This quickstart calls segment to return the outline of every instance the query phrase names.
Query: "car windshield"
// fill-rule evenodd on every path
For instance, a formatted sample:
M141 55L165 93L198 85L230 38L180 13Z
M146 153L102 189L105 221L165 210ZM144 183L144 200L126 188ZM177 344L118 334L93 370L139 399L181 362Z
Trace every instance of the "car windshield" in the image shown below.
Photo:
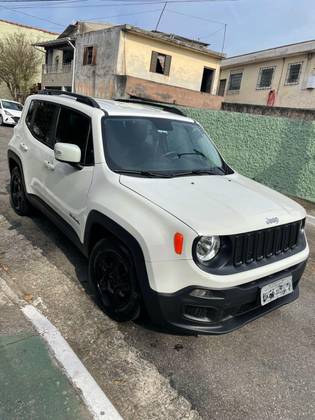
M140 117L104 117L102 121L103 138L106 160L109 166L113 171L141 176L179 176L204 174L217 175L225 175L227 167L209 138L201 127L195 123L168 119Z
M15 102L2 100L2 105L4 109L8 109L18 111L22 111L23 107L21 104Z

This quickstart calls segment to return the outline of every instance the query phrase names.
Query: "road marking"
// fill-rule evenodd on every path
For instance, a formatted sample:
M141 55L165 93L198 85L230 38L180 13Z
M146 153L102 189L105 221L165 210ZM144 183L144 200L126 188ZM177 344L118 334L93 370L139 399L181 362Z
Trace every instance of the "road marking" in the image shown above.
M29 319L36 329L46 342L53 354L55 358L61 365L66 375L75 388L77 388L86 406L95 420L122 420L122 418L105 394L88 371L75 353L56 327L39 311L33 306L25 303L25 301L20 299L17 295L0 276L0 288L9 299L19 306L24 315Z

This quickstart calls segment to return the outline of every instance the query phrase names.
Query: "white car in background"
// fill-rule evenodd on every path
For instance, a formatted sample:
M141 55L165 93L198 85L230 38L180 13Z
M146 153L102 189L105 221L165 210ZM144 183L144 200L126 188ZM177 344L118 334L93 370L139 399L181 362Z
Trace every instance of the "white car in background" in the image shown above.
M16 125L20 119L23 108L23 106L19 103L15 101L3 99L0 99L0 126L4 124L11 125Z

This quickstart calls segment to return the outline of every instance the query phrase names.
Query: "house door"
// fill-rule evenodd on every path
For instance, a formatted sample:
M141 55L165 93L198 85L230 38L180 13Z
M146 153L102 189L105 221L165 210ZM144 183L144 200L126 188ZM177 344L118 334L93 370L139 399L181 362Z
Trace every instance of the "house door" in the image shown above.
M218 91L218 95L220 96L224 96L225 92L225 90L227 79L223 79L221 80L220 81Z
M202 80L201 87L200 91L202 92L211 93L211 91L214 75L215 71L214 69L204 68Z

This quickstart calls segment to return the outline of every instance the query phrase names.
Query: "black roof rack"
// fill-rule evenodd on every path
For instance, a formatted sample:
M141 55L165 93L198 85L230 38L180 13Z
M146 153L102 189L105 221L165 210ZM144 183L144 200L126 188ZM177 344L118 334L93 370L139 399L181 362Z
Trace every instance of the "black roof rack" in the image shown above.
M178 115L185 116L184 112L177 108L172 106L163 104L164 103L159 103L148 100L143 100L134 98L126 99L122 99L118 98L114 100L116 101L130 103L134 103L152 106L152 107L156 107L160 108L165 111L173 113Z
M100 105L92 98L91 97L75 93L60 90L48 89L43 89L45 90L41 90L37 93L41 94L52 95L62 95L70 97L76 98L76 101L90 106L96 108L100 108Z

